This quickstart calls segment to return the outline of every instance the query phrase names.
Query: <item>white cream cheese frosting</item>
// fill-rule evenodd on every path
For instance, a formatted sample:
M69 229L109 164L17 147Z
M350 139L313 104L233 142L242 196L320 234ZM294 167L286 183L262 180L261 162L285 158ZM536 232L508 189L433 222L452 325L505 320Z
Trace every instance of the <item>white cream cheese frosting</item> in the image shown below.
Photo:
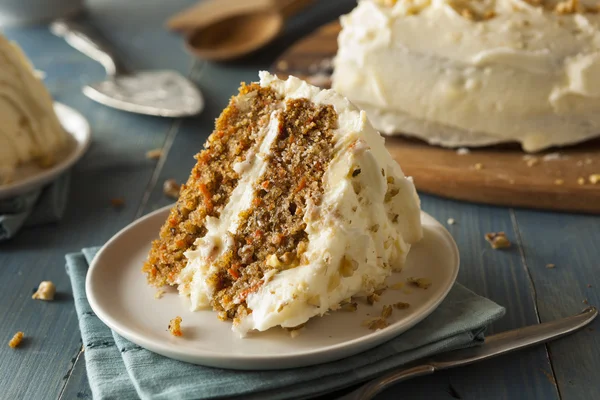
M304 215L308 244L302 263L296 267L281 271L274 269L268 272L261 287L246 298L247 307L253 311L233 325L233 329L243 335L252 330L263 331L276 326L295 327L304 323L310 318L336 309L344 300L353 296L368 294L381 287L392 271L401 269L410 247L422 237L419 199L411 179L406 177L384 146L384 140L370 124L364 111L360 111L346 99L331 90L321 90L293 77L283 81L265 72L260 72L260 86L271 88L284 99L279 110L274 111L255 148L238 167L241 177L219 219L207 221L207 234L195 243L197 249L186 252L187 264L177 279L181 296L189 296L193 310L208 308L212 291L205 280L211 274L211 261L219 257L209 252L219 240L219 251L224 252L230 244L226 238L237 229L238 215L250 206L253 197L252 186L264 173L271 145L276 138L278 121L277 114L285 111L285 99L306 98L318 105L332 105L338 116L338 127L334 133L334 155L323 177L324 193L320 205L309 204Z
M520 142L525 151L537 151L548 147L572 144L600 135L600 16L596 4L571 0L564 2L509 0L456 1L446 0L362 0L351 13L341 17L342 30L338 39L339 50L335 60L333 88L366 111L375 128L386 134L405 134L419 137L431 143L450 147L475 146L514 141Z
M48 92L41 81L37 78L29 61L18 47L0 34L0 184L11 182L16 166L31 161L36 161L44 165L51 164L56 153L67 144L67 136L60 124L53 109L53 102Z

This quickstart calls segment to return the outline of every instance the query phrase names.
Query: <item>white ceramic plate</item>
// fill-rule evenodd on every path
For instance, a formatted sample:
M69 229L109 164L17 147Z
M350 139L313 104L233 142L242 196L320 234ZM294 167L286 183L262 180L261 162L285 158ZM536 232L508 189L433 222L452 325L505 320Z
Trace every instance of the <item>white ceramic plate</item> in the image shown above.
M77 111L67 106L60 103L55 103L54 108L58 118L64 128L71 135L71 142L67 149L59 156L60 161L50 168L43 169L31 163L18 167L16 172L14 181L9 184L4 185L0 185L0 200L23 194L45 185L53 180L64 171L69 168L82 157L89 146L91 135L90 127L86 119Z
M169 212L169 208L163 208L133 223L114 236L101 250L93 261L87 276L86 291L90 305L100 319L119 334L142 347L167 357L202 365L235 369L277 369L298 367L331 361L352 355L376 346L409 329L430 314L443 300L455 281L459 266L459 254L455 243L444 227L426 213L422 213L425 238L411 249L406 266L402 272L393 274L387 284L404 281L410 276L430 278L433 286L426 290L407 286L399 290L387 289L374 306L359 302L357 312L337 311L323 317L311 319L297 337L292 338L288 332L278 328L263 332L256 332L243 339L231 330L231 323L219 321L214 311L189 311L188 300L180 298L175 289L169 289L161 299L155 299L156 289L148 286L141 268L151 244ZM383 305L400 301L410 303L410 308L403 310L394 309L389 327L378 331L372 331L361 325L364 320L379 315ZM174 337L167 330L169 320L178 315L182 317L183 337Z

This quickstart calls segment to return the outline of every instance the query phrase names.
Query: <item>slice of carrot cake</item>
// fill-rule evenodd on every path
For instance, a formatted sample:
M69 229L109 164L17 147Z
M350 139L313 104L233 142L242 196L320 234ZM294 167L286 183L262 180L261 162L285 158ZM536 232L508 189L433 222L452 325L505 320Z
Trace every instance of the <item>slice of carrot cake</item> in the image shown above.
M143 269L152 285L177 285L181 296L189 296L193 309L213 307L222 319L232 319L234 329L243 335L252 330L263 331L275 326L296 327L313 317L338 308L340 303L353 296L369 294L381 287L392 271L401 269L411 245L422 237L419 201L412 180L406 177L384 146L384 140L370 125L365 114L332 90L322 90L292 76L285 82L265 72L260 72L260 83L243 85L216 122L216 128L197 157L197 163L152 248Z

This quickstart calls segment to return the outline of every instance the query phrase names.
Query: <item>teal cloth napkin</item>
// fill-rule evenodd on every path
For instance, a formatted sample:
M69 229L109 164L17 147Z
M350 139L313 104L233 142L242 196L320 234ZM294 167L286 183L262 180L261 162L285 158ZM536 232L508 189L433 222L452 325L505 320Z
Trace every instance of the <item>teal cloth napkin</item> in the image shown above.
M173 360L148 351L128 341L109 329L96 317L87 300L85 290L85 279L89 264L99 249L90 248L78 253L67 255L67 272L70 277L84 347L88 379L95 399L212 399L216 398L265 399L296 399L314 396L351 386L409 362L441 352L481 344L486 326L504 314L504 308L473 293L459 284L455 284L446 299L430 316L407 332L380 346L349 358L315 366L286 370L258 371L241 371L204 367Z
M64 213L68 197L70 182L70 174L67 172L45 187L14 198L4 200L0 200L0 242L12 238L18 233L21 228L29 226L40 225L60 220Z

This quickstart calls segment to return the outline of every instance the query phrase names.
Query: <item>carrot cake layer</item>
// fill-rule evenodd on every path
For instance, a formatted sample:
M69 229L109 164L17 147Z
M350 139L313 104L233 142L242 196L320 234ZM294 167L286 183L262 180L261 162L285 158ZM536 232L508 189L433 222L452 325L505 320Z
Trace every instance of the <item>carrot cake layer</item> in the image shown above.
M365 115L344 98L331 91L323 91L294 77L284 81L263 72L259 83L243 87L217 122L217 129L209 139L207 148L198 157L198 163L153 248L145 268L153 284L177 284L181 295L190 297L192 309L213 308L222 320L231 319L235 330L243 335L252 330L262 331L275 326L290 328L304 324L310 318L338 308L340 303L353 296L369 294L381 287L392 272L401 268L411 245L421 238L419 201L411 180L405 177L384 146L383 138L370 126ZM232 113L242 115L251 123L243 127Z

